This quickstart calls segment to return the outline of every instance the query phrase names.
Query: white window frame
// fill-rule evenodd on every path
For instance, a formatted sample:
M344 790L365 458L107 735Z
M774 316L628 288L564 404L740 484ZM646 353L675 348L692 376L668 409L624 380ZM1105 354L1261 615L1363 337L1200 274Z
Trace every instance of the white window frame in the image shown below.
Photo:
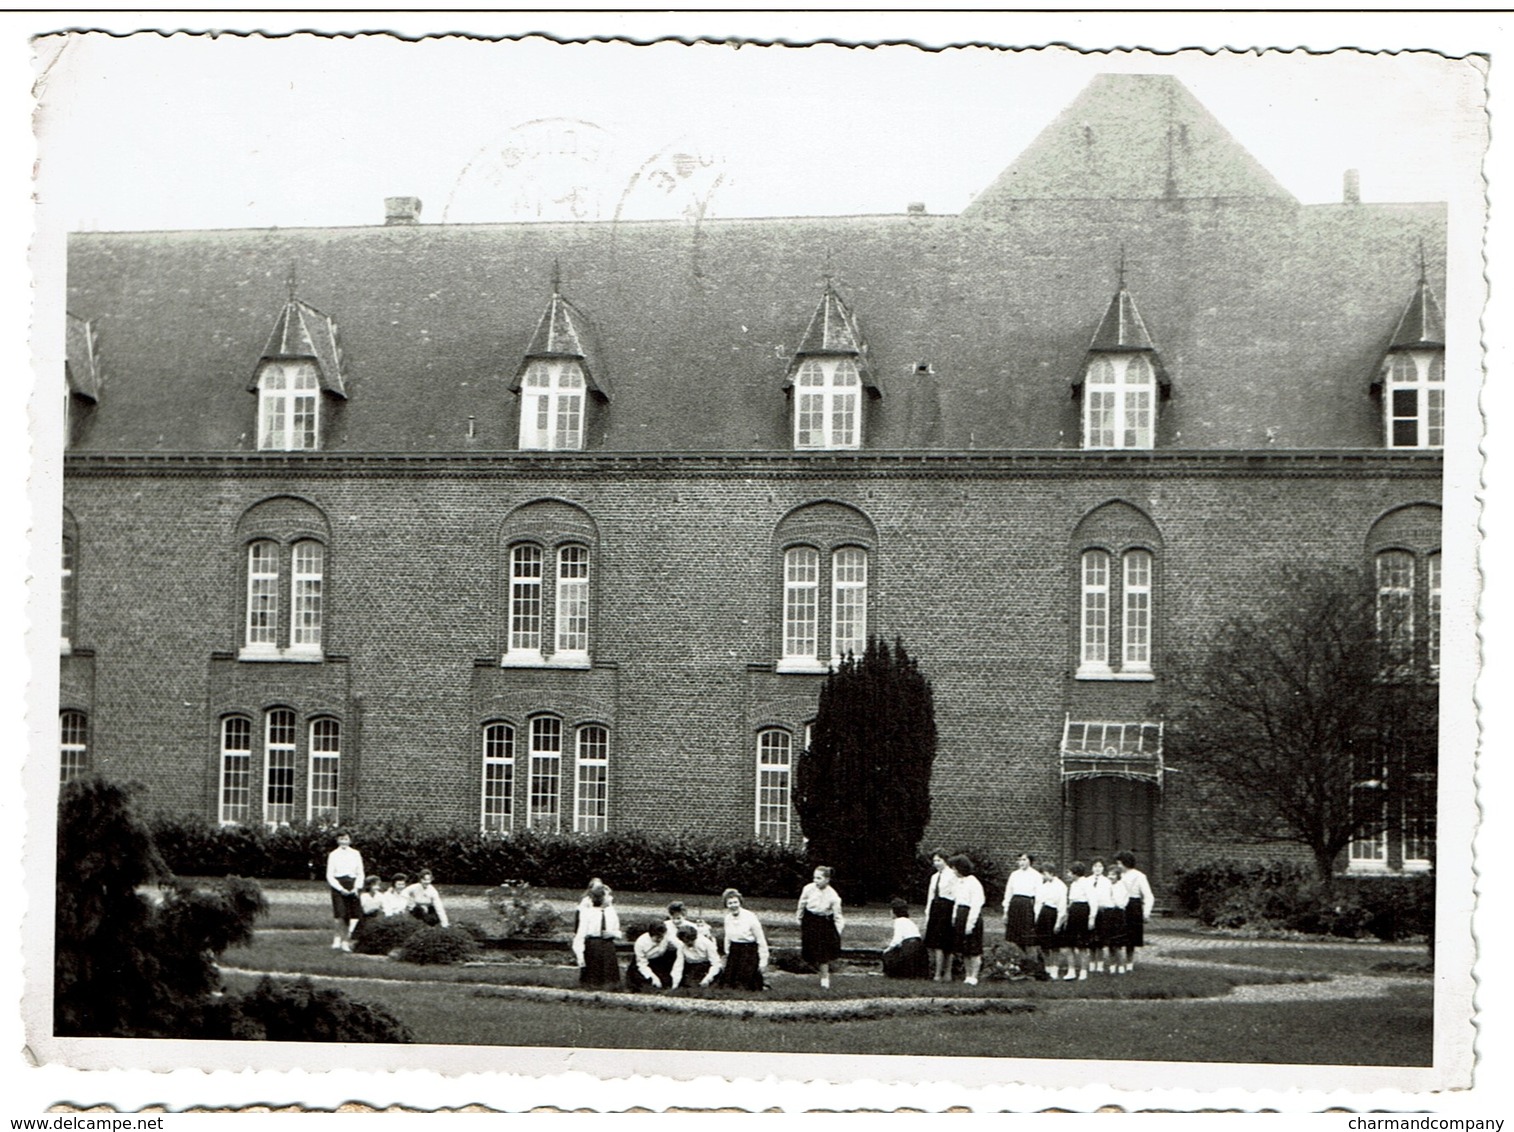
M60 574L60 654L70 654L75 623L76 601L74 562L76 550L74 536L66 534L62 536Z
M1384 413L1385 446L1390 448L1439 449L1444 447L1444 413L1445 381L1443 352L1437 350L1410 350L1392 352L1384 359L1382 373Z
M277 655L279 649L281 566L282 547L275 540L259 539L248 544L246 554L246 602L244 628L243 655Z
M609 752L608 729L598 723L577 727L575 742L575 788L573 828L575 832L607 832L609 828L608 818Z
M1378 551L1374 560L1376 587L1376 625L1379 638L1383 643L1386 668L1392 674L1411 672L1414 665L1416 555L1410 550L1394 547Z
M1111 610L1110 577L1112 565L1110 552L1101 548L1087 548L1081 552L1079 560L1080 577L1079 660L1077 674L1079 678L1109 677L1112 673L1109 656Z
M758 732L755 759L754 829L756 837L769 839L781 844L789 843L793 830L792 795L794 761L793 738L788 731L781 728L766 728Z
M314 364L307 361L275 361L264 363L258 375L258 448L262 451L312 451L319 449L321 394L318 374Z
M533 359L522 378L518 443L521 450L572 451L583 449L587 384L581 363L573 359Z
M1088 450L1151 450L1155 444L1158 391L1154 367L1144 353L1100 354L1090 359L1085 374L1083 396L1083 449Z
M1127 675L1152 672L1153 587L1154 555L1144 548L1131 548L1122 554L1122 673Z
M339 821L340 805L341 721L329 716L323 716L310 721L308 729L308 767L306 822L336 825Z
M1426 657L1429 674L1434 680L1439 678L1441 653L1441 552L1437 550L1426 556L1427 605L1426 612Z
M289 650L293 652L319 655L322 651L325 557L325 546L314 539L302 539L294 543L291 549L291 571L292 585L290 639Z
M491 721L482 727L482 761L480 827L484 832L508 832L513 828L514 806L515 727L502 721Z
M1427 872L1432 864L1429 851L1433 848L1438 831L1434 809L1433 790L1427 800L1431 803L1428 812L1429 835L1418 832L1410 834L1411 821L1407 799L1401 823L1401 849L1402 865L1405 872ZM1416 789L1435 782L1432 776L1418 777L1414 785Z
M270 826L286 825L294 820L298 757L298 730L296 712L287 708L272 708L265 712L264 725L263 821ZM275 789L287 790L288 800L274 801ZM275 740L276 727L281 738ZM286 730L288 737L286 742L282 737ZM274 780L277 771L280 781ZM287 784L282 780L287 774Z
M819 657L820 627L819 597L820 593L821 552L816 546L798 545L785 549L783 562L782 644L778 672L817 672L826 670Z
M221 723L218 768L218 822L222 825L239 825L251 820L253 811L252 794L252 755L254 726L250 717L240 715L222 717ZM233 746L232 726L238 725L242 733L238 738L246 743Z
M577 665L587 667L589 663L591 555L589 547L581 544L568 544L558 548L556 560L554 637L556 641L551 663L563 666Z
M539 716L531 719L529 725L529 762L527 828L557 832L561 826L562 800L563 721L555 716ZM555 740L555 746L547 745Z
M1086 547L1079 553L1078 631L1076 680L1154 681L1153 666L1155 627L1155 552L1145 547L1131 547L1117 553L1104 547Z
M839 665L849 651L860 660L866 647L868 600L868 552L860 546L837 547L832 553L831 636L831 659L833 665Z
M795 450L854 450L863 446L862 387L860 371L855 359L848 356L805 358L795 375L793 382L793 441Z
M542 644L544 615L545 551L537 543L521 542L509 547L509 561L507 647L503 662L507 665L539 665L543 663Z
M70 708L59 712L60 785L89 773L89 738L87 713Z

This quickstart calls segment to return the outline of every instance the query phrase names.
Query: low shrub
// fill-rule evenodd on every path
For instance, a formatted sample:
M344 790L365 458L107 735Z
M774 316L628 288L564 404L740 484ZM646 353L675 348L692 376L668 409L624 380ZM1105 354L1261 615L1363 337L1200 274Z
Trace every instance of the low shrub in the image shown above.
M1387 940L1434 933L1434 881L1430 876L1338 877L1328 893L1305 863L1275 861L1257 863L1223 860L1192 868L1175 870L1173 887L1181 908L1205 925L1221 928L1295 932L1349 938L1374 937Z
M351 1000L343 991L332 988L317 988L307 976L292 981L276 980L265 976L249 994L223 998L216 1006L211 1026L214 1036L233 1039L279 1041L322 1041L352 1043L411 1043L414 1039L411 1030L384 1007Z
M536 898L529 883L518 880L509 880L490 891L487 897L488 904L501 921L500 932L506 938L546 937L557 933L565 918L547 902Z
M478 951L478 944L471 934L461 927L424 927L414 933L400 945L397 956L402 961L420 965L449 965L462 962L472 957Z
M986 981L1026 980L1040 977L1045 971L1044 965L1038 960L1032 959L1012 944L1002 941L986 945L979 977Z
M421 921L409 915L368 917L359 922L352 939L354 950L364 954L386 955L401 947L413 936L426 927Z
M800 950L796 948L778 948L771 951L770 960L772 966L787 973L804 975L815 974L818 968L804 959Z

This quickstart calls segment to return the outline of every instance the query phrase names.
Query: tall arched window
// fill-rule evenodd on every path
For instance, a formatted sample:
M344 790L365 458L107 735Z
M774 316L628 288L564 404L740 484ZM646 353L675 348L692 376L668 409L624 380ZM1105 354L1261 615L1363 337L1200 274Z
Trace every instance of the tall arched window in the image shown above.
M563 746L563 728L561 720L554 717L544 716L533 719L530 724L529 781L527 824L529 828L557 831L560 826L561 786L561 769Z
M324 547L317 541L303 540L294 544L292 551L292 612L290 645L293 650L320 652L322 640L322 587L324 575Z
M791 830L792 741L789 732L779 729L766 729L757 736L755 833L757 837L786 843L790 840Z
M589 725L578 728L575 758L576 774L574 829L579 832L605 832L608 828L608 732L603 726Z
M483 732L481 829L491 832L506 832L512 828L513 820L515 732L513 727L505 723L497 722L484 725Z
M245 645L248 650L276 650L278 642L278 597L280 581L278 544L268 540L258 540L248 547L246 622Z
M581 670L592 668L591 653L594 642L594 558L598 551L598 532L593 520L581 507L560 499L538 499L515 508L505 519L500 530L500 548L506 574L504 581L505 625L502 667L556 667Z
M783 673L823 673L841 662L848 653L861 657L866 647L869 624L869 588L876 534L870 519L853 507L833 501L819 501L794 508L778 522L774 535L775 564L781 572L781 591L777 613L779 621L775 642L779 649L776 671Z
M1406 670L1413 663L1415 628L1414 624L1415 556L1409 551L1393 549L1378 553L1375 560L1377 593L1376 611L1378 638L1388 664L1395 670Z
M837 663L850 653L860 658L865 650L867 634L867 602L868 566L866 551L855 546L836 549L832 555L832 635L831 658Z
M243 548L243 619L240 659L255 661L282 660L321 661L328 633L330 609L330 574L329 527L322 511L306 500L291 496L274 496L249 507L238 522L239 543Z
M555 619L556 623L556 654L560 656L570 655L587 657L589 645L589 573L590 559L587 547L573 545L561 547L558 552Z
M311 721L309 735L309 776L307 800L307 821L334 824L339 821L339 798L341 737L339 721L329 718L321 718Z
M1126 502L1115 500L1101 505L1084 516L1073 533L1077 581L1077 605L1076 678L1083 680L1152 680L1154 662L1157 606L1156 572L1161 543L1156 527L1146 515Z
M85 774L88 770L88 721L85 713L73 710L60 711L60 783L66 783Z
M819 553L814 547L800 546L787 549L784 558L784 596L782 661L818 663L818 629Z
M539 659L541 652L542 592L543 556L541 548L533 544L518 544L510 550L510 600L508 653L513 654L531 654Z
M224 825L245 823L252 818L252 721L243 716L230 716L221 720L221 730L219 760L218 821Z
M294 820L296 777L296 720L294 711L282 708L269 710L265 716L265 741L264 745L265 773L264 821L271 825L285 825Z

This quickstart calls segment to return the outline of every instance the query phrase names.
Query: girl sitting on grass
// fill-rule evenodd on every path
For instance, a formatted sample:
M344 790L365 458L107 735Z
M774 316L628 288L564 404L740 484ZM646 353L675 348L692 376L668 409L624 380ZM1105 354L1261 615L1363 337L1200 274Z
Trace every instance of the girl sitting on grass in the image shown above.
M892 902L893 924L893 935L891 941L882 954L883 973L886 977L895 978L924 979L930 974L929 966L930 960L920 930L910 915L910 909L907 902L897 899Z
M429 926L448 927L450 922L439 894L433 883L433 873L427 868L423 868L418 875L416 883L409 885L403 892L409 914Z

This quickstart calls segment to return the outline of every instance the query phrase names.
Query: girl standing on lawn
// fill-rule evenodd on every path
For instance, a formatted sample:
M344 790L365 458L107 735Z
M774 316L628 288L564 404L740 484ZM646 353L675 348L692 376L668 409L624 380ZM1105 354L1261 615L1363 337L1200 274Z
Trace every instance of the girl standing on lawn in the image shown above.
M755 914L743 908L740 891L729 887L721 896L727 911L724 918L725 965L721 981L723 986L752 990L761 990L765 988L763 973L768 963L769 949L763 928Z
M956 877L954 913L954 951L964 957L965 985L977 985L983 950L983 935L982 912L986 899L982 883L974 874L973 862L966 855L958 854L949 859L949 865Z
M572 947L580 972L580 984L587 986L619 986L621 978L614 942L621 931L617 912L608 900L608 890L601 884L596 888L592 886L588 894L589 904L588 909L581 909Z
M813 882L805 886L799 898L796 914L801 936L801 953L804 960L818 968L821 988L830 988L830 964L839 957L841 934L845 930L841 896L830 885L833 870L827 866L817 866L813 875Z
M1092 940L1091 935L1093 887L1087 868L1082 861L1074 861L1069 868L1071 882L1068 888L1068 912L1065 931L1069 964L1064 980L1086 980L1088 961Z
M1091 942L1091 969L1096 973L1104 973L1113 921L1110 914L1114 907L1112 886L1102 859L1096 859L1090 864L1089 878L1090 882Z
M1109 952L1109 970L1111 974L1123 975L1128 972L1124 962L1124 950L1126 935L1126 906L1130 898L1121 867L1117 862L1110 865L1109 874L1111 889L1111 906L1108 910L1108 919L1106 944Z
M924 939L929 954L933 981L948 980L953 942L953 922L956 875L948 866L948 851L938 848L932 855L933 872L928 885L925 908L927 921Z
M1041 869L1042 881L1035 898L1035 927L1037 940L1043 959L1047 961L1046 972L1051 980L1058 979L1064 947L1064 937L1068 916L1068 887L1056 874L1054 865L1046 862Z
M1144 925L1151 916L1154 906L1154 897L1148 878L1138 868L1135 856L1127 850L1116 854L1116 860L1120 863L1129 899L1126 908L1125 965L1128 971L1134 971L1136 949L1144 946Z
M1035 867L1035 857L1022 851L1017 860L1017 866L1008 879L1003 903L1005 938L1026 955L1032 955L1037 945L1036 936L1035 901L1043 880L1041 873Z
M416 883L409 886L403 892L409 914L430 926L448 927L450 922L439 894L433 883L433 873L427 868L423 868L418 875Z
M359 893L364 884L364 870L361 854L353 847L350 833L343 831L336 834L336 846L328 855L326 878L330 889L335 930L331 948L335 950L352 951L351 935L363 915Z

